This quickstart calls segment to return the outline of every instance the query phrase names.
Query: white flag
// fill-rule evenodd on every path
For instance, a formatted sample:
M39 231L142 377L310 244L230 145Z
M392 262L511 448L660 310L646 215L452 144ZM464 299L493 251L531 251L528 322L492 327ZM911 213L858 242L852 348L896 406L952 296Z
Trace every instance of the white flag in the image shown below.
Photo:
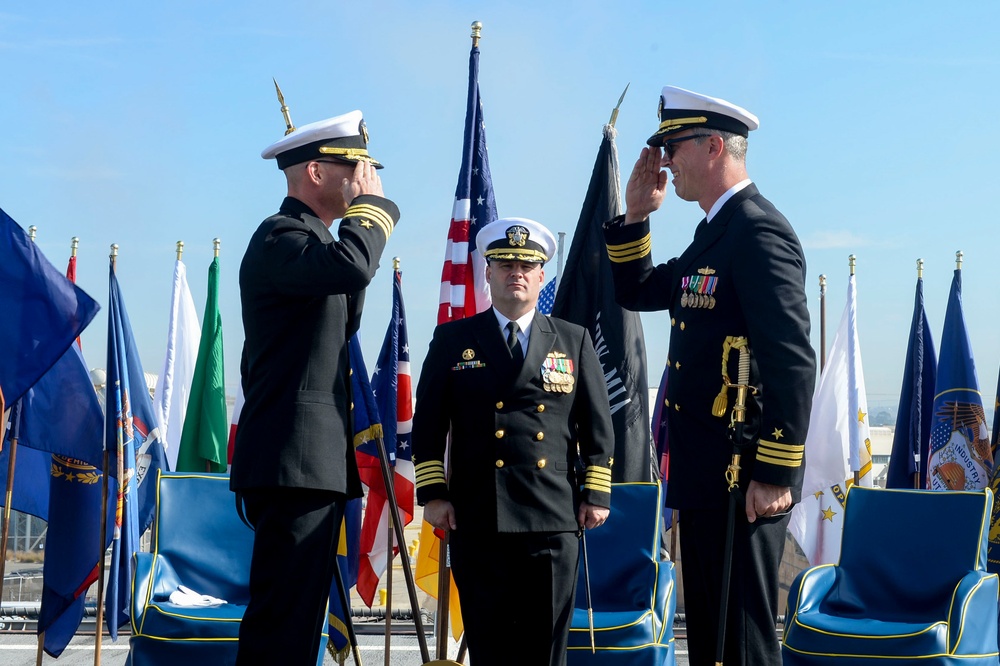
M855 276L850 275L847 302L813 401L805 447L805 471L801 503L794 508L789 524L789 530L802 548L812 566L839 561L844 505L848 488L853 482L854 472L858 470L861 485L871 487L873 483L868 413L860 349L858 342L856 322L856 293Z
M160 421L169 469L175 470L184 419L190 395L201 335L201 329L193 299L187 281L185 264L179 258L175 263L166 353L163 368L158 378L154 398L154 408Z

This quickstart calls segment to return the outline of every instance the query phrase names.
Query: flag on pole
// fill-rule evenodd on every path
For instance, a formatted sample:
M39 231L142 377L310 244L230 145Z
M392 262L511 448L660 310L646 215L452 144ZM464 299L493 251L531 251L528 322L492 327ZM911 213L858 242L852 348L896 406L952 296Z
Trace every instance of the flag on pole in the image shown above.
M934 345L923 302L923 278L918 276L915 292L915 303L905 361L904 372L886 484L886 488L924 488L926 476L924 465L928 458L932 410L937 370L937 363Z
M403 527L412 521L414 512L414 473L410 443L412 419L412 392L409 362L409 349L401 291L401 271L394 270L392 316L371 382L382 425L383 439L392 469L394 490ZM400 546L393 538L390 546L388 497L383 480L377 447L374 440L360 444L356 451L362 481L368 486L367 502L361 532L361 554L357 585L359 594L370 608L380 578L386 571Z
M360 552L360 536L362 517L362 498L355 498L348 501L345 508L345 514L340 533L337 555L337 564L340 569L348 599L350 598L350 589L356 585ZM347 656L351 650L347 622L351 609L342 603L336 580L333 580L331 588L328 617L328 632L334 658L339 661Z
M0 208L0 308L4 323L0 328L0 389L7 405L11 406L57 362L97 313L99 306L93 299L64 276L44 256L19 225Z
M456 197L448 236L439 303L438 324L471 316L490 307L490 298L485 276L485 261L475 248L478 229L498 219L489 164L482 105L478 81L480 51L475 40L470 53L467 105L462 160L456 191ZM440 540L425 521L422 525L416 567L416 585L433 598L437 600ZM449 602L453 635L456 639L463 632L456 587L451 577Z
M102 503L104 415L80 349L80 341L77 337L77 342L25 396L26 446L44 439L58 444L47 458L46 481L38 487L47 487L49 508L46 555L43 568L43 588L37 630L44 635L43 649L51 656L59 657L76 632L83 618L86 592L98 578L99 564L110 541L99 543ZM76 259L75 252L69 260L66 277L75 283ZM33 450L25 448L20 453Z
M191 394L193 377L198 356L198 342L201 337L201 328L187 279L185 263L178 257L174 265L170 313L168 319L168 334L165 358L161 372L158 378L154 395L154 405L162 432L167 462L171 470L177 470L177 460L184 420Z
M551 315L584 326L590 333L604 372L615 434L614 464L612 468L612 482L647 482L653 479L655 467L650 439L648 395L644 337L639 313L625 310L616 303L610 261L602 229L604 222L620 214L620 179L614 127L609 124L604 127L602 140Z
M556 284L557 280L553 276L540 291L537 308L540 313L546 315L551 315L555 299L556 289Z
M993 466L989 435L972 352L972 348L966 328L962 306L962 279L960 268L955 270L945 316L933 403L930 448L926 470L928 488L935 490L969 490L982 489L990 483Z
M210 266L208 277L208 293L194 375L191 385L191 396L184 422L177 462L177 471L214 472L223 472L227 470L228 424L224 376L223 334L221 316L219 310L219 257L215 256Z
M479 46L473 46L470 54L469 67L469 82L462 162L457 184L455 200L447 240L446 253L442 274L438 315L438 324L467 317L487 309L490 305L488 286L485 279L485 261L476 248L476 238L479 229L497 219L497 215L487 150L483 112L478 83L479 57Z
M854 483L854 472L858 473L860 485L872 488L873 480L867 403L860 349L857 333L857 302L855 276L851 274L849 281L847 302L813 401L805 445L805 469L801 502L794 507L788 527L811 564L836 563L839 559L844 507L848 487Z
M139 537L151 523L155 507L155 482L157 471L165 468L164 453L156 424L156 419L124 302L115 273L114 257L109 270L109 320L107 360L106 443L110 459L107 477L109 485L109 515L114 508L114 520L109 522L109 531L112 536L112 557L108 575L105 611L109 633L116 640L119 627L127 621L133 571L132 555L139 550Z

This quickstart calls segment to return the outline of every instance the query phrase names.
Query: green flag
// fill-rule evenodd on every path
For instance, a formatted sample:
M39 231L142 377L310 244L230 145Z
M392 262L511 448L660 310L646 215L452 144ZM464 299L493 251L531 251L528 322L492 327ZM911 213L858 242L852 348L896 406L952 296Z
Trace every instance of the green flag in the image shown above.
M219 259L215 256L209 270L207 299L196 365L178 452L176 471L206 472L226 472L227 466L228 420L224 382L223 343L222 323L218 305Z

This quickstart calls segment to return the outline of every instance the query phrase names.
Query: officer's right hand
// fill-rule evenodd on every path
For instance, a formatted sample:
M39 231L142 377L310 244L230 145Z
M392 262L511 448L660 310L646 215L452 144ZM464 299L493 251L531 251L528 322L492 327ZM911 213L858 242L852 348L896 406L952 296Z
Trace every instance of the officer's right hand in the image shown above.
M439 499L428 502L424 507L424 511L423 516L426 521L436 528L447 531L457 529L453 504L446 500Z
M382 185L376 169L370 162L363 160L358 160L353 174L350 179L344 178L342 182L342 190L345 201L349 204L357 197L363 194L369 194L383 196Z
M667 184L667 174L661 167L661 158L662 152L659 147L646 147L641 150L640 156L636 162L626 188L626 213L624 223L630 224L642 221L661 206L664 198Z

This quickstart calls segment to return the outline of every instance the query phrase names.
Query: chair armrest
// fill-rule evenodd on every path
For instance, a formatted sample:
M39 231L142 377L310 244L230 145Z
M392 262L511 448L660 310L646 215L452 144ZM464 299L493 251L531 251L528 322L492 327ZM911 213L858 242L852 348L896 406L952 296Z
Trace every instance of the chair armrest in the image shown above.
M961 652L966 653L972 648L977 652L997 652L997 631L998 595L1000 588L997 575L979 571L971 571L960 580L953 593L949 615L949 648L953 654L961 647ZM983 635L990 639L983 645Z
M787 601L786 618L786 626L794 614L812 611L824 600L838 579L838 571L836 566L828 564L809 568L804 570L797 575L789 589Z
M135 552L133 556L133 568L134 572L132 584L131 613L130 612L131 629L133 634L139 633L143 613L147 602L150 597L150 590L154 557L152 553L142 552Z
M664 643L673 637L673 623L676 607L676 571L673 561L659 561L658 566L656 584L656 592L652 607L658 628L659 638L658 643Z

